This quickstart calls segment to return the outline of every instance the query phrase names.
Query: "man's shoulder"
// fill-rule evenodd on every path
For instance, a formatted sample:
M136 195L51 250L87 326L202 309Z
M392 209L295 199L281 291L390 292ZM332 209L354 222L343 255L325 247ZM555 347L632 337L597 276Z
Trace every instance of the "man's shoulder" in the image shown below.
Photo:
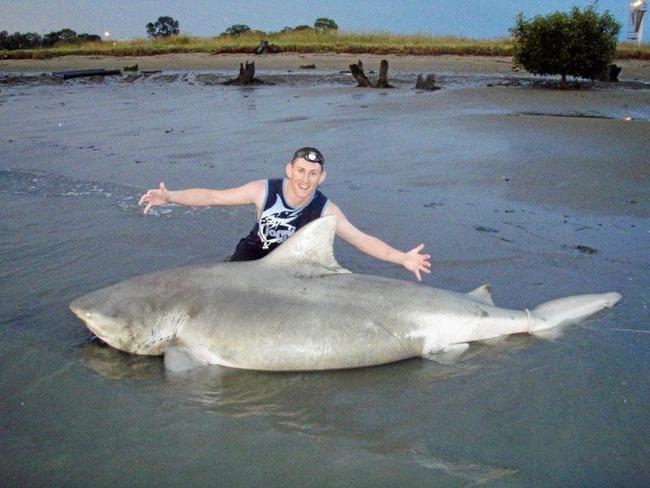
M323 216L335 215L339 216L344 214L342 212L340 209L331 199L327 199L327 203L323 211Z
M265 192L268 184L271 180L269 179L263 179L261 180L255 180L251 181L245 185L255 192Z

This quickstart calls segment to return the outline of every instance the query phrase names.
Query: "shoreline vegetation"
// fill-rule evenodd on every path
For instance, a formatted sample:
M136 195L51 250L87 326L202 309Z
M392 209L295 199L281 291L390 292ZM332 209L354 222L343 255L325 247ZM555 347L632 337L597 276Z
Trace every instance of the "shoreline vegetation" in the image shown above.
M186 35L171 36L154 39L136 39L121 41L88 42L71 44L59 44L50 48L7 50L0 50L0 59L48 59L71 55L88 56L95 55L128 57L133 56L151 56L163 54L196 53L221 54L252 54L261 41L267 41L277 47L280 53L411 55L423 56L450 55L491 56L511 56L513 52L513 43L508 37L484 40L447 36L413 35L401 35L385 33L360 33L299 31L265 35L255 32L214 37L197 37ZM633 59L650 60L650 45L638 46L632 43L618 43L615 59Z

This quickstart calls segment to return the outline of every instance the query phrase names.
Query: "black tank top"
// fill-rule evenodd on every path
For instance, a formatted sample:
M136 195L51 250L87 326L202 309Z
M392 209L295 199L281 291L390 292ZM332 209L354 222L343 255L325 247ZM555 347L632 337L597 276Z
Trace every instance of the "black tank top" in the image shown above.
M315 219L320 218L329 199L320 190L316 191L311 201L302 207L294 208L288 205L285 199L283 191L283 179L267 179L267 190L264 205L257 221L249 234L240 241L230 261L239 261L260 259L269 253L292 235L299 229Z

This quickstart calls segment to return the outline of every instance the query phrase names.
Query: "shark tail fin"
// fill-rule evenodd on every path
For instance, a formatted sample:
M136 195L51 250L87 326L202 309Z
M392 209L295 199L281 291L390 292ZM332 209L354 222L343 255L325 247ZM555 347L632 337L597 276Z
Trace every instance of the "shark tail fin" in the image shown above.
M612 308L623 296L616 292L609 292L609 293L572 296L553 300L542 304L530 311L535 318L540 319L535 321L530 331L531 334L544 336L546 330L577 323L594 314L606 308Z

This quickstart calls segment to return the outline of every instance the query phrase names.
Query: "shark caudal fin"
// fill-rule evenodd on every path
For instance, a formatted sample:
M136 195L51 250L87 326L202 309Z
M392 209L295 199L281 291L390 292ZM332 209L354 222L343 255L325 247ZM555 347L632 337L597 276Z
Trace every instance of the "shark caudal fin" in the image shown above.
M572 296L553 300L542 304L530 311L531 315L540 320L535 320L534 324L531 328L530 333L534 335L547 336L547 330L577 323L594 314L606 308L611 308L623 297L619 293L613 292L609 293Z

